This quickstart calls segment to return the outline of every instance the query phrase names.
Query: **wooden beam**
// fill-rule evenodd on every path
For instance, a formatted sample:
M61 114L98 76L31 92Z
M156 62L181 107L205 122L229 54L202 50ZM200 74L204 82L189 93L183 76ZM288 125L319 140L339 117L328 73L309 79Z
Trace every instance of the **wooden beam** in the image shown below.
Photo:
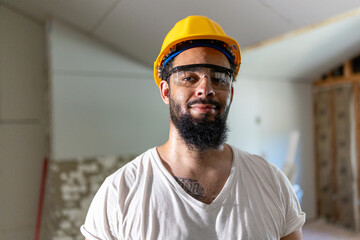
M349 83L351 84L354 83L360 83L360 74L353 74L347 77L344 76L335 78L328 78L324 80L319 80L315 81L313 85L316 86L330 86Z
M332 162L331 167L331 183L332 187L331 187L333 195L332 203L333 207L333 221L336 222L338 218L338 207L336 203L337 197L337 186L336 161L336 156L337 152L336 145L335 122L335 118L334 89L330 89L330 115L331 135L331 147L332 145L331 153L332 157L331 162Z
M321 216L320 187L320 170L319 165L320 158L319 160L318 145L318 138L317 117L317 93L315 87L313 87L313 122L314 140L315 160L314 164L315 170L315 180L316 196L315 194L316 202L316 216L317 218Z
M353 74L352 66L351 65L351 61L349 60L345 62L344 65L344 77L347 78L351 77Z
M360 176L359 178L360 170L360 112L359 114L360 108L359 104L360 99L359 92L359 83L354 83L354 106L355 118L356 138L356 145L355 143L356 149L357 167L357 171L356 176L358 181L357 186L358 195L358 199L360 199ZM360 206L359 208L359 213L360 211Z

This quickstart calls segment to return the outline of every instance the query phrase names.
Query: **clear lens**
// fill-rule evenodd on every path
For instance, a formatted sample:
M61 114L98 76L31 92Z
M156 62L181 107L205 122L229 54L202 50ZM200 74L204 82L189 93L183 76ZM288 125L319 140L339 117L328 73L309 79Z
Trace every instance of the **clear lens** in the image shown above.
M215 65L205 66L207 67L193 65L183 66L177 67L170 71L175 84L178 86L195 88L199 86L199 85L205 77L212 82L210 83L214 89L225 90L230 88L232 80L232 74L225 68L220 67Z

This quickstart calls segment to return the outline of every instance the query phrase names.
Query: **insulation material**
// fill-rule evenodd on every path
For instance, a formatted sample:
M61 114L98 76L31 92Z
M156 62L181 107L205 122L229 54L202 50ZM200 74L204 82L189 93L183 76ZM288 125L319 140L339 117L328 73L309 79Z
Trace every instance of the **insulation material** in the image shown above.
M353 160L352 149L352 135L355 131L354 125L351 123L354 121L353 108L353 89L351 84L347 85L343 85L334 89L334 121L335 143L336 153L335 157L336 191L336 203L338 211L337 216L337 223L348 228L356 230L358 225L357 194L356 190L357 186L356 177L354 169L356 169L355 161Z
M325 88L324 89L320 89L316 92L314 100L315 100L315 106L316 132L315 136L317 145L316 146L316 151L318 163L318 208L319 216L330 220L334 219L333 202L333 193L334 191L332 183L332 153L331 120L331 116L330 101L331 101L329 89Z
M318 196L318 210L319 216L340 225L358 231L359 227L358 190L358 185L357 181L358 177L357 164L356 129L360 126L356 122L355 112L360 110L355 108L354 90L352 84L339 84L328 87L317 87L316 91L314 95L315 105L314 111L315 117L315 130L317 162Z
M42 222L41 235L41 240L46 240L50 239L55 240L82 240L84 239L79 230L84 221L90 203L98 189L106 177L134 158L134 156L125 158L121 157L93 158L91 159L75 159L59 161L53 161L49 164L48 181L46 193L45 211L45 215Z

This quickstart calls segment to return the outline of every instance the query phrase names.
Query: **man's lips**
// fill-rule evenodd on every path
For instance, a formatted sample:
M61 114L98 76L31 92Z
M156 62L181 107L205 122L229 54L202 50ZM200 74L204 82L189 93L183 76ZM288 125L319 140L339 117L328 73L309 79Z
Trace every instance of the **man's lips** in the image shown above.
M198 99L200 100L196 100L189 102L188 102L187 106L190 108L205 109L203 110L208 109L210 110L215 109L220 109L221 105L220 103L212 100L206 100Z
M194 104L190 106L190 108L194 108L198 109L209 110L216 109L216 106L209 104Z
M198 113L207 114L214 114L217 109L218 108L214 105L210 104L206 104L196 103L198 104L193 104L190 106L190 110L194 111Z

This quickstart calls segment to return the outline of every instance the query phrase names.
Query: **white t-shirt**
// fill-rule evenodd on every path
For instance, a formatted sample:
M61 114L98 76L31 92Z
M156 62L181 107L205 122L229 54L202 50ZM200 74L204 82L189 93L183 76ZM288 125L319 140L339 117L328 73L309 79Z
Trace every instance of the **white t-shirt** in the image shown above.
M185 239L227 239L257 240L274 239L279 239L301 228L305 221L305 214L301 210L291 185L284 174L261 157L244 152L232 147L234 157L230 174L222 190L213 202L208 205L197 200L185 192L163 165L155 148L150 149L117 171L106 179L93 199L84 224L81 228L82 235L91 240L96 239L174 239L178 240Z

